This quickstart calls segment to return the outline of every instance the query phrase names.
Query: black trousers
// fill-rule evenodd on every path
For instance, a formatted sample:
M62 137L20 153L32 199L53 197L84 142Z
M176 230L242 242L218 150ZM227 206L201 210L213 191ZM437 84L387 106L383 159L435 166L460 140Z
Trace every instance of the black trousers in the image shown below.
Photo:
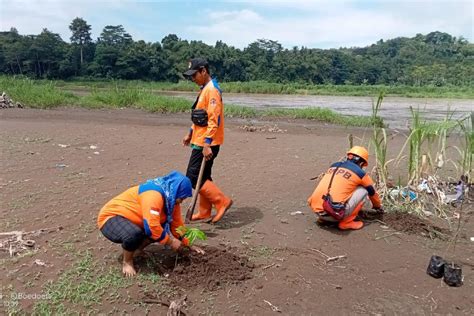
M203 155L202 150L198 149L193 149L190 158L187 169L186 176L191 180L192 186L195 190L197 182L202 161L204 159ZM220 146L216 145L210 147L212 151L213 155L210 160L206 161L206 165L204 171L201 185L205 183L206 180L212 180L211 173L212 175L212 168L214 160L217 156L219 152Z

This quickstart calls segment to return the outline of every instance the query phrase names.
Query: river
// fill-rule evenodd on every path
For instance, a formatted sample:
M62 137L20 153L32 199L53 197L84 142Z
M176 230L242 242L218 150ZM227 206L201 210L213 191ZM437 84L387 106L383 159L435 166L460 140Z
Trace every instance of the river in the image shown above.
M347 115L371 115L372 109L372 103L376 102L376 98L353 96L325 96L303 95L283 95L228 93L224 93L223 96L225 104L233 104L262 109L267 108L295 108L316 107L329 108L339 113ZM443 120L446 116L448 112L453 112L453 118L460 118L469 115L474 109L474 100L456 99L438 99L416 98L392 97L385 97L380 111L380 115L391 128L397 128L406 129L411 117L410 110L410 106L420 109L421 117L427 120ZM182 97L191 100L195 99L197 93L189 92L171 92L162 92L162 94L170 96Z
M224 92L223 96L225 104L232 104L251 107L259 109L274 108L297 108L314 107L329 108L339 113L346 115L362 115L367 116L371 115L372 109L372 103L376 102L376 98L355 96L326 96L304 95L283 95L261 94L229 93ZM442 99L420 98L390 97L385 97L379 114L390 128L402 129L406 129L411 117L410 110L410 106L421 111L421 119L432 120L443 120L447 114L452 112L452 117L457 119L468 116L474 109L474 100L470 99ZM156 94L185 98L191 101L195 100L196 92L155 91ZM87 90L74 89L70 91L76 94L88 94Z

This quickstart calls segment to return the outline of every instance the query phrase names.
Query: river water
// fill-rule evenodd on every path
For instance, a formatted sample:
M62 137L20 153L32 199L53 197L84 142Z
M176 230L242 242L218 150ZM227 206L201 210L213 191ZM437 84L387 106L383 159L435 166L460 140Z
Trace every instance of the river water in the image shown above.
M224 104L232 104L260 109L275 108L283 108L287 109L296 108L315 107L328 108L345 115L359 115L370 116L372 111L372 103L376 102L376 98L355 96L325 96L303 95L283 95L261 94L229 93L224 92L223 96L224 100ZM474 109L474 100L470 99L439 99L417 98L391 97L385 97L379 114L390 128L403 129L407 129L411 117L410 110L410 106L421 111L421 119L432 120L443 120L447 114L453 112L452 117L456 119L462 118L468 116ZM196 92L154 91L157 94L185 98L193 102L196 97ZM90 91L86 89L67 89L78 95L90 94Z
M225 104L233 104L261 109L270 108L297 108L314 107L329 108L339 113L347 115L361 115L370 116L372 111L372 103L376 102L376 98L352 96L325 96L303 95L282 95L260 94L224 93L223 96ZM438 99L416 98L390 97L385 97L380 111L380 115L391 128L395 128L406 129L411 117L410 110L410 106L420 110L422 119L431 120L443 120L447 114L453 112L453 118L461 118L470 114L474 109L474 100L456 99ZM196 96L196 92L173 92L167 91L159 93L165 95L185 98L194 101Z

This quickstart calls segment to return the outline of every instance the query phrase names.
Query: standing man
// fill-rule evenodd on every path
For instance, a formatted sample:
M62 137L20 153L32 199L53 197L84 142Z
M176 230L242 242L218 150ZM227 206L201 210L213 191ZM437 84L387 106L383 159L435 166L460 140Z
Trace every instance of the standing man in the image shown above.
M185 78L189 78L199 86L201 90L196 99L192 107L192 126L189 131L182 140L183 146L187 146L191 145L192 151L188 166L186 175L191 181L193 188L199 190L199 212L192 215L192 220L210 220L214 223L218 222L232 205L233 201L222 192L213 181L211 176L213 163L219 152L220 146L224 140L224 111L222 99L222 92L216 80L211 78L208 62L202 58L195 58L190 60L188 70L182 74ZM196 188L200 167L204 158L206 163L200 188ZM211 220L212 204L216 207L217 213Z

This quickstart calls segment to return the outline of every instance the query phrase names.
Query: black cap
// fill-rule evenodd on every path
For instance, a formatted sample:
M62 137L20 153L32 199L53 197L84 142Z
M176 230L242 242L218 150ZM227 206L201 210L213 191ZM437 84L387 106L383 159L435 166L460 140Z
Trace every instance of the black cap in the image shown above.
M184 75L182 76L189 77L193 75L199 70L204 68L208 68L208 61L202 58L193 58L195 59L191 59L189 63L188 70L182 74Z

